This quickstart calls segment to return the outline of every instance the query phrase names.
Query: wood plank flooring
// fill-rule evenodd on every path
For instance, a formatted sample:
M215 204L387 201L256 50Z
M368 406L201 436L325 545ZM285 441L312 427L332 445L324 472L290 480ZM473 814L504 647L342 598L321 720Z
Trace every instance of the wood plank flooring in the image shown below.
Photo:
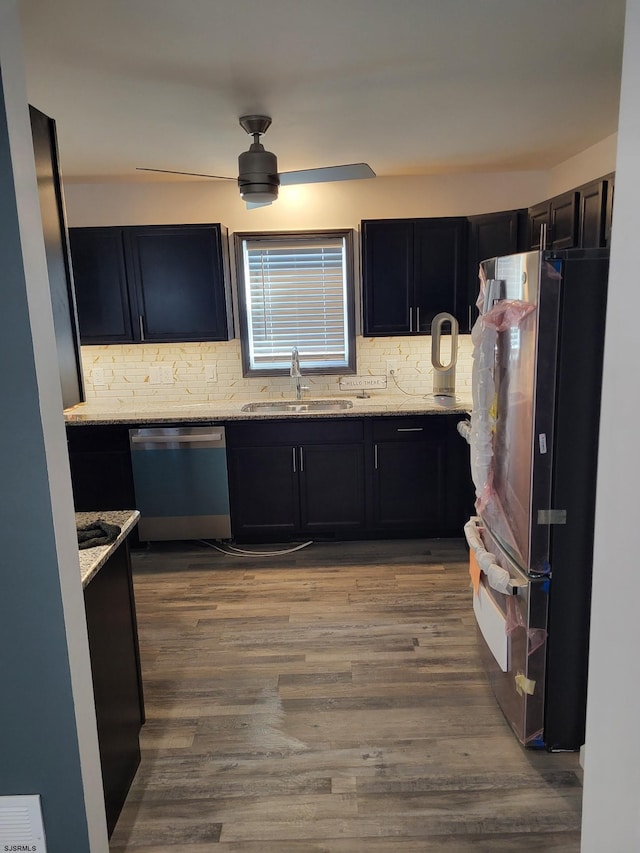
M111 841L111 853L388 853L447 852L571 853L579 851L581 796L580 771L577 754L550 754L525 750L517 743L494 700L481 667L472 613L466 552L460 540L317 543L293 554L273 557L232 557L199 543L163 543L132 554L147 714L142 734L142 762Z

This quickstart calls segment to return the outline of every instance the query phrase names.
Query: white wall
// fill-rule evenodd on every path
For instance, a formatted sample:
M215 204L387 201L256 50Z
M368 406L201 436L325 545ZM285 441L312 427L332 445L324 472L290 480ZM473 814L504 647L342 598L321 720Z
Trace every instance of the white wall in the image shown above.
M280 188L280 198L270 207L247 211L234 182L206 181L181 182L171 181L118 184L65 184L65 190L69 225L159 224L198 222L223 222L230 231L358 227L362 218L453 216L516 208L543 199L547 188L547 174L543 172L522 173L390 178Z
M0 795L40 794L49 849L78 853L106 851L108 846L88 645L52 313L21 50L16 1L0 0L0 258L3 326L0 342L2 404L0 408L0 535L3 543L0 564L0 634L2 693L0 708Z
M619 127L616 185L606 342L595 536L595 549L584 785L582 850L586 853L635 853L640 850L640 615L640 575L638 539L638 516L640 480L640 452L638 448L638 426L640 415L638 372L638 323L640 315L640 292L637 251L640 220L637 189L640 185L640 100L637 95L640 84L640 0L628 0Z
M550 170L549 177L549 198L557 195L588 182L594 178L601 177L616 170L617 134L613 134L595 145L567 160Z
M549 171L474 173L408 177L384 177L368 180L281 188L279 200L270 207L247 211L234 182L166 180L162 181L140 180L131 183L89 184L64 183L69 226L83 226L223 222L230 231L358 227L361 219L446 216L465 216L530 206L565 190L615 170L615 135Z

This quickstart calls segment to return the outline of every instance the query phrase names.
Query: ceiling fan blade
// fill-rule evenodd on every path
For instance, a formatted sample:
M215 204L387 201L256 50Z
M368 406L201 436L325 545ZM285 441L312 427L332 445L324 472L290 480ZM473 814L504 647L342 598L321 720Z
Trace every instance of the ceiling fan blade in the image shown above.
M253 209L269 206L273 203L271 201L265 202L254 202L246 201L246 207L248 210Z
M364 179L376 177L375 173L368 164L364 163L351 164L323 167L279 173L281 186L309 183Z
M161 173L201 177L225 180L231 180L235 182L237 179L232 177L211 175L210 174L194 173L182 171L149 168L143 167L136 167L136 170Z

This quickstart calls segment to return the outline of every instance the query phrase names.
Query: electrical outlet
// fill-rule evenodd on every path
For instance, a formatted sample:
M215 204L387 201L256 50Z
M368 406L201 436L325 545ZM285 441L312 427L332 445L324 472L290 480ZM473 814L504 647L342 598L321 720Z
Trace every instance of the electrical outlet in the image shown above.
M387 360L387 375L397 375L399 370L397 362L393 360Z
M161 374L161 378L162 384L172 384L174 380L172 367L169 365L164 365L160 367Z
M216 365L211 363L205 363L205 382L217 382L217 376Z
M157 385L161 383L161 376L160 367L156 365L150 367L149 372L149 383L152 385Z
M98 367L92 369L91 375L92 377L94 387L103 386L105 385L104 372L103 368L96 368Z

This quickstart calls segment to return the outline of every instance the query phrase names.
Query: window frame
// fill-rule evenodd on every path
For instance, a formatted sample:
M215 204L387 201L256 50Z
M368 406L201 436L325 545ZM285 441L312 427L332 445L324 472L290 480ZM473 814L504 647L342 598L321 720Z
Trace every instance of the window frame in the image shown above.
M243 246L246 241L299 241L302 245L306 240L339 239L344 240L345 293L346 313L346 342L348 350L348 360L347 365L306 367L301 356L301 364L304 375L348 375L356 373L356 355L355 302L356 298L355 279L354 229L323 229L321 230L287 231L255 231L234 233L234 248L238 305L238 322L240 334L243 377L288 376L291 367L287 364L280 368L267 367L263 368L251 367L250 358L248 313L247 309Z

